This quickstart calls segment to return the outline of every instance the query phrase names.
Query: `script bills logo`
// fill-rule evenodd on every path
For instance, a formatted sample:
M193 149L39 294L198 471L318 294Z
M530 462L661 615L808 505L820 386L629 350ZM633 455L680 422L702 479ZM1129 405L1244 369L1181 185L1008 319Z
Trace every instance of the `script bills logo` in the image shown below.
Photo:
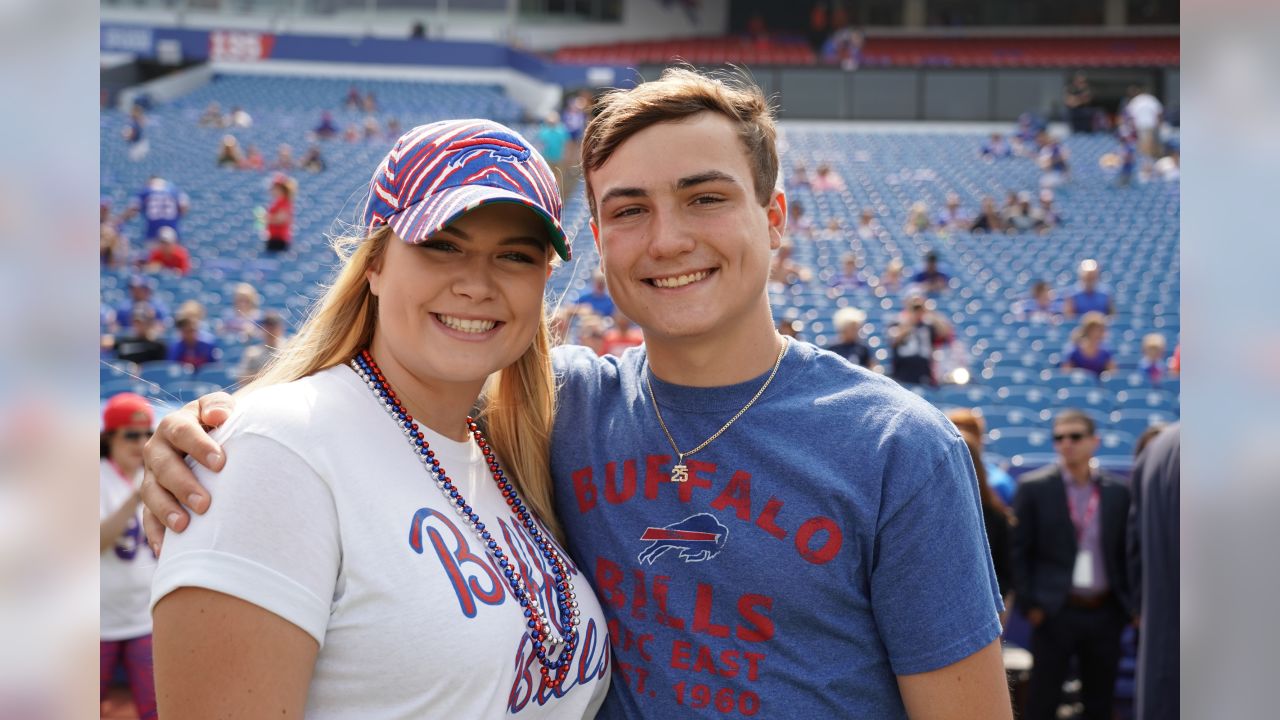
M679 550L679 557L686 562L698 562L708 560L718 555L723 548L728 534L728 528L720 523L715 516L708 513L700 513L664 527L648 527L639 540L651 543L638 556L639 562L653 564L658 558L669 550Z

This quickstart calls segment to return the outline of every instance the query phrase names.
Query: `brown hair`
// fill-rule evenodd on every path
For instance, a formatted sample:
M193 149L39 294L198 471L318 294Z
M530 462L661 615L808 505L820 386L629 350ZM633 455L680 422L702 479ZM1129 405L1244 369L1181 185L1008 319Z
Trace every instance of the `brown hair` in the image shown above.
M979 485L981 502L984 508L1001 512L1012 521L1013 517L1011 511L1001 498L989 486L986 469L982 457L982 438L985 431L985 423L980 415L967 408L955 408L945 414L958 429L969 450Z
M1057 413L1054 417L1052 423L1055 427L1060 424L1070 422L1078 422L1083 424L1086 428L1089 437L1096 435L1096 425L1092 417L1081 410L1076 408L1067 408Z
M549 467L549 443L555 411L554 379L551 368L549 334L544 306L534 341L516 362L500 371L481 395L479 416L493 448L526 503L558 539L564 538L554 511L553 491ZM336 279L319 300L301 329L245 389L250 389L296 380L346 362L371 343L377 319L378 299L371 291L365 274L380 265L389 241L395 241L389 226L383 226L367 234L338 237L332 241L343 265Z
M773 109L759 87L741 70L719 76L701 73L687 65L667 68L657 80L643 83L630 90L616 89L605 94L596 104L596 114L585 128L581 149L581 158L589 207L593 218L598 216L591 183L591 173L604 165L620 145L633 135L657 123L682 120L707 111L720 113L738 124L738 135L752 167L756 199L763 206L767 205L777 184L779 163Z

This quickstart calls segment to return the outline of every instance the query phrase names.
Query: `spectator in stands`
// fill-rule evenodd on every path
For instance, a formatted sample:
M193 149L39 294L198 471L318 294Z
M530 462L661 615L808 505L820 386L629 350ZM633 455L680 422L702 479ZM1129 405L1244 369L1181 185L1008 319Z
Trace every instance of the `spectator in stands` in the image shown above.
M217 361L221 354L217 347L212 342L199 338L199 323L196 318L184 315L178 318L175 324L180 336L169 348L168 360L187 364L197 369L206 364Z
M979 153L982 158L989 161L1006 158L1012 155L1013 150L1010 144L1000 132L993 132L980 148Z
M169 226L176 232L180 232L180 221L189 209L189 199L186 193L181 191L163 178L153 174L148 180L147 184L130 202L120 219L122 225L140 212L145 223L144 240L153 241L157 239L160 228Z
M1012 531L1016 521L1010 507L992 485L990 473L994 465L984 458L982 432L973 426L982 427L982 419L965 408L947 412L948 417L956 425L968 448L978 482L983 518L998 586L1006 608L1001 614L1002 626L1006 621L1009 608L1013 602Z
M927 202L922 201L917 201L909 208L907 219L904 226L904 232L909 235L913 235L927 231L931 226L931 219L928 210Z
M163 342L164 324L157 318L155 310L150 304L140 302L136 304L129 315L129 325L123 332L104 343L104 347L110 347L119 359L140 364L153 361L168 359L168 346Z
M1168 372L1171 377L1175 378L1180 376L1180 342L1175 347L1173 354L1168 363Z
M797 160L793 165L792 170L787 179L786 186L790 189L811 188L812 183L808 173L807 168L803 160Z
M366 113L376 113L378 110L378 106L375 94L372 90L366 92L361 105L362 110Z
M278 146L275 158L271 164L271 169L278 171L288 171L294 169L296 163L293 154L291 146L287 144L282 144Z
M221 168L239 169L245 166L245 157L237 139L232 135L228 134L223 136L218 153L216 157L216 165Z
M1079 282L1073 293L1065 298L1063 312L1066 318L1073 319L1086 313L1095 311L1111 317L1114 313L1114 305L1110 294L1100 287L1100 267L1096 260L1086 259L1080 263L1078 271Z
M946 197L944 208L939 212L934 221L939 230L950 232L968 232L973 224L973 218L970 212L961 207L959 194L950 191Z
M1031 651L1034 658L1025 717L1029 720L1055 720L1072 656L1078 660L1085 719L1111 719L1113 695L1121 652L1120 640L1123 629L1133 617L1125 545L1130 495L1122 480L1090 466L1099 443L1093 420L1080 410L1068 409L1055 415L1052 432L1058 463L1022 476L1014 501L1016 520L1013 549L1017 607L1032 625Z
M198 338L214 343L215 338L208 321L206 308L200 301L193 298L185 301L180 305L174 315L176 319L187 317L195 319L198 330Z
M1037 139L1040 148L1037 163L1041 171L1040 186L1046 188L1055 188L1070 179L1069 151L1063 146L1061 142L1049 135L1048 131L1041 131Z
M140 487L143 477L143 445L152 434L153 412L147 399L133 393L120 393L110 398L104 406L100 443L100 701L105 700L117 670L123 667L135 706L136 717L156 718L156 702L153 670L150 604L150 590L157 559L148 544L142 528Z
M119 230L118 224L111 218L111 204L103 198L100 202L100 263L103 268L110 269L116 269L128 266L131 252L129 241Z
M1011 142L1015 155L1033 157L1038 151L1037 138L1043 126L1037 117L1033 113L1025 112L1019 115L1016 129Z
M154 297L154 279L140 274L136 274L131 276L128 282L129 300L116 309L116 314L122 325L127 327L130 319L133 315L135 306L141 303L149 307L152 312L153 317L163 322L168 320L170 312L168 306L162 301Z
M1063 102L1067 111L1067 116L1073 133L1091 133L1093 129L1093 121L1092 92L1085 74L1077 71L1073 76L1071 81L1064 90Z
M1030 296L1020 301L1015 307L1015 315L1018 321L1038 324L1058 322L1062 315L1062 303L1055 298L1053 290L1049 283L1043 280L1036 280L1032 286Z
M865 207L860 212L858 221L855 231L857 235L861 240L870 241L878 237L883 230L883 228L879 221L873 208Z
M1166 155L1155 162L1153 168L1153 177L1157 180L1168 182L1178 181L1180 177L1180 150L1178 144L1169 141L1166 145Z
M236 369L236 375L240 383L246 383L254 379L274 356L277 350L283 346L286 339L286 328L283 318L277 311L267 311L262 317L260 328L260 341L246 348Z
M367 115L362 122L362 136L364 140L369 141L378 139L381 133L381 129L378 121L376 117L372 115Z
M191 268L190 254L183 246L179 244L177 235L172 227L165 226L160 228L156 244L148 256L145 266L146 270L152 272L163 270L171 270L180 275L187 275Z
M258 292L254 286L246 281L235 285L232 296L232 305L222 319L219 336L241 342L257 337L259 333L259 323L264 319L260 304L261 300Z
M327 167L319 146L315 144L311 145L299 164L302 169L314 173L323 172Z
M924 267L911 277L911 282L919 291L929 295L935 295L946 291L949 287L950 276L939 269L937 252L929 251L924 258Z
M578 343L589 348L598 355L602 356L607 354L604 344L605 327L602 318L593 312L584 312L578 316Z
M813 270L793 259L794 246L788 241L783 241L774 254L770 265L769 280L771 286L782 287L808 282L812 280Z
M643 344L644 338L642 331L636 326L620 311L615 310L612 316L612 325L602 335L602 346L605 353L617 356L621 356L625 349Z
M238 106L233 106L229 115L230 121L230 126L243 129L251 128L253 124L253 120L249 113L242 107Z
M349 110L360 110L363 100L363 98L357 86L353 83L349 87L346 95L344 99L344 106Z
M1008 230L1020 232L1034 229L1036 225L1030 204L1031 196L1029 192L1022 191L1015 194L1010 192L1011 204L1008 200L1001 212L1002 219Z
M563 184L567 176L568 164L566 148L570 138L568 129L561 121L559 113L552 111L546 115L543 122L538 129L535 139L544 158L556 173L557 177L561 182L560 189L563 196L569 192L570 188Z
M1055 197L1052 190L1045 188L1040 191L1038 206L1030 210L1030 216L1037 230L1043 233L1061 224L1062 218L1054 204Z
M568 99L562 110L561 119L569 134L569 141L566 146L566 167L571 177L567 177L561 187L576 187L577 175L576 163L580 153L582 137L587 123L593 98L590 90L582 90Z
M1137 137L1138 149L1142 156L1141 178L1146 179L1150 177L1152 164L1161 154L1159 133L1163 118L1163 105L1148 89L1132 85L1129 90L1130 98L1125 105L1124 114L1131 118Z
M989 196L984 196L981 202L981 208L969 231L976 233L984 232L989 233L997 233L1005 231L1005 225L993 198Z
M361 131L360 126L355 123L348 123L343 133L343 138L346 142L353 143L361 140Z
M1107 317L1099 312L1093 311L1084 314L1072 335L1072 341L1062 365L1063 369L1079 368L1098 374L1115 371L1116 363L1111 351L1103 345L1107 330Z
M200 127L222 128L228 126L228 120L223 114L219 103L213 100L205 109L201 115L198 122Z
M123 137L128 145L127 156L132 162L139 162L145 158L149 152L150 147L148 133L146 129L147 119L143 107L135 103L130 110L130 116L123 133Z
M267 236L265 249L267 253L273 254L289 250L293 234L294 210L294 199L296 192L296 180L278 172L272 179L270 188L271 200L266 210L265 223Z
M1142 357L1137 368L1148 380L1153 385L1158 386L1168 375L1168 369L1165 358L1167 351L1167 341L1161 333L1153 332L1144 336L1141 343Z
M852 253L845 253L841 259L841 269L831 280L832 287L842 292L852 291L865 285L859 273L857 256Z
M877 369L878 365L873 352L860 335L866 319L866 313L860 309L852 307L845 307L836 311L832 319L833 326L837 333L837 342L827 347L828 351L836 353L855 364L873 371Z
M842 176L827 163L823 162L818 165L812 178L810 187L815 192L840 192L845 190L846 186Z
M387 136L393 138L397 138L404 133L403 132L400 122L395 116L388 118L385 123Z
M996 494L1007 512L1012 505L1016 489L1016 481L999 463L984 457L987 484ZM963 434L970 434L978 440L979 450L983 448L987 430L985 419L973 410L965 408L957 408L946 412L947 416Z
M312 131L318 139L328 139L333 137L338 134L339 129L333 118L332 113L327 111L322 111L320 120L318 124Z
M936 386L934 354L935 348L951 340L952 334L949 324L938 315L927 309L925 297L915 295L908 299L900 319L890 330L893 359L891 376L902 384L922 384Z
M800 235L807 238L812 237L814 230L813 223L806 214L806 210L803 204L798 200L790 203L788 210L789 215L788 232Z
M578 306L585 306L600 318L612 317L615 311L615 305L607 290L605 278L603 274L597 271L592 275L592 292L580 295L577 302Z
M884 288L887 292L896 293L902 289L902 278L904 270L904 264L901 258L894 257L888 264L885 270L877 279L878 285Z
M426 25L420 20L415 20L411 26L410 39L421 40L426 38Z
M250 144L246 146L244 162L241 169L256 171L262 171L265 167L265 160L256 144Z
M1139 618L1137 671L1135 680L1136 720L1160 720L1179 717L1180 623L1180 425L1175 425L1164 430L1151 441L1144 454L1139 455L1133 470L1131 484L1132 499L1128 523L1127 554L1130 584L1134 598L1133 611Z

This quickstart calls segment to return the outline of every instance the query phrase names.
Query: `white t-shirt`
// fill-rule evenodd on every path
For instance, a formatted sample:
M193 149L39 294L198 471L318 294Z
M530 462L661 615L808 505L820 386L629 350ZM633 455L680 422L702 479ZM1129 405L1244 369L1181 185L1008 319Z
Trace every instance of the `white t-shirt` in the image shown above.
M145 540L141 523L140 505L120 537L100 555L100 636L102 640L112 641L138 638L151 634L151 618L148 603L153 575L156 565L154 554ZM132 478L125 478L112 462L104 458L100 461L100 521L104 520L127 502L133 491L141 483L143 472L140 468Z
M208 513L194 518L188 531L166 538L153 588L153 604L180 586L202 587L238 597L279 615L309 633L320 645L305 712L307 718L492 718L510 714L536 718L593 717L608 690L611 667L609 637L602 611L586 579L569 562L581 611L580 642L562 691L550 693L541 687L540 665L532 654L522 609L510 596L510 588L472 531L449 504L401 432L353 370L341 365L301 380L256 391L239 401L235 414L213 435L225 448L227 463L222 473L196 472L215 498ZM455 442L422 428L445 471L509 556L516 558L529 586L541 590L543 608L555 606L545 561L505 503L474 441Z
M1126 106L1126 110L1133 119L1135 128L1142 130L1148 130L1155 129L1159 124L1163 107L1160 101L1149 93L1142 93L1133 97Z

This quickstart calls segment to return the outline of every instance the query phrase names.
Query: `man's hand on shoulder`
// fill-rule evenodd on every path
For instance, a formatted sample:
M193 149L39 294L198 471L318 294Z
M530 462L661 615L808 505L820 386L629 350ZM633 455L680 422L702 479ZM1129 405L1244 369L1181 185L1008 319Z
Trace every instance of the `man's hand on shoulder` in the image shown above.
M145 473L140 495L146 508L144 514L144 530L153 550L159 554L166 529L180 532L186 528L189 518L186 508L203 515L212 500L185 462L188 455L212 471L220 471L226 461L221 449L207 432L227 421L235 402L225 391L203 396L165 417L158 425L155 434L144 448Z

